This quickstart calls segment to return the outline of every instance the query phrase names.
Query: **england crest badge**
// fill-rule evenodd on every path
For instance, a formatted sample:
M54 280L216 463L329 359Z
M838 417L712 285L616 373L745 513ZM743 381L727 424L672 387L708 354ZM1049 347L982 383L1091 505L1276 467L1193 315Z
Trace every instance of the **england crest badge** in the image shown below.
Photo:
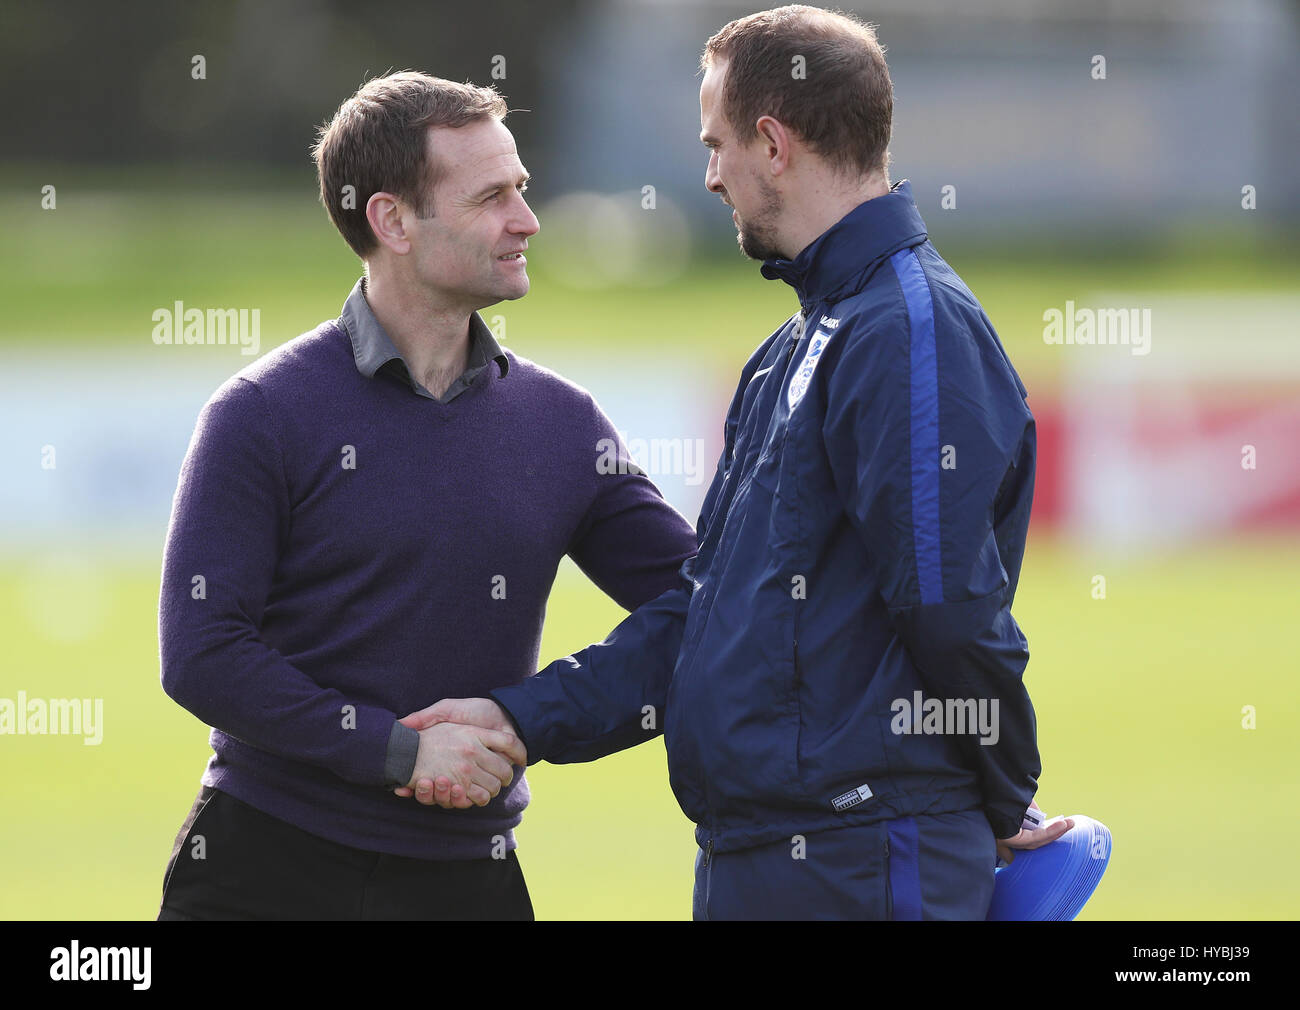
M811 337L808 349L790 381L787 393L788 406L791 412L804 396L822 353L830 338L829 334L818 328Z

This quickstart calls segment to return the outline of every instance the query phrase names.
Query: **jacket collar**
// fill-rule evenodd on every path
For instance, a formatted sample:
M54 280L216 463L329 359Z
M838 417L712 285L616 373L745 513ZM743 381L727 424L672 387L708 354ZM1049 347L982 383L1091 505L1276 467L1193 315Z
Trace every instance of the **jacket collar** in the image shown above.
M927 238L926 228L913 200L910 182L902 179L887 194L862 203L829 228L791 260L779 258L766 260L760 270L765 278L783 280L795 289L803 306L832 302L856 291L879 262L900 249L916 245Z

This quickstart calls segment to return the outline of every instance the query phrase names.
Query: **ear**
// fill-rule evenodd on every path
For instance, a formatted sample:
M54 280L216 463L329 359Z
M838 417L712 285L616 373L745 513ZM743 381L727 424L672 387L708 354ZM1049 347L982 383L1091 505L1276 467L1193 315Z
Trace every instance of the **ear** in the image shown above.
M366 206L366 215L368 222L378 241L383 245L399 255L404 255L410 251L411 241L407 235L403 218L403 206L399 199L391 193L377 192L370 197Z
M756 121L757 142L764 146L769 165L769 170L773 176L778 176L788 169L791 155L792 137L782 123L770 116L762 116Z

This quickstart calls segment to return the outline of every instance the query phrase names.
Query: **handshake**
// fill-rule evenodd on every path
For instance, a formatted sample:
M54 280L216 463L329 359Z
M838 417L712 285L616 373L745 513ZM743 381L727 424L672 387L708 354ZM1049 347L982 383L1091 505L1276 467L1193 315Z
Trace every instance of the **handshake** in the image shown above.
M421 803L455 810L485 805L513 780L514 766L527 766L527 750L514 732L514 725L501 707L489 699L468 699L445 699L427 708L410 714L399 720L401 724L418 731L420 739L414 771L408 785L393 790L397 796L414 798Z

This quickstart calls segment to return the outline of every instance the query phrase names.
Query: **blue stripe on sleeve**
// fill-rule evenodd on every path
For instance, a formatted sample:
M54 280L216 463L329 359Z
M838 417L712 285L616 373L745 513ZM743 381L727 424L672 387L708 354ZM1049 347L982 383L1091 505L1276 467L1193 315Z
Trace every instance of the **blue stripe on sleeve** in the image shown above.
M938 377L933 305L928 283L914 249L908 248L891 255L891 262L901 286L910 322L910 417L912 512L913 534L921 604L943 602L940 541L939 486Z

